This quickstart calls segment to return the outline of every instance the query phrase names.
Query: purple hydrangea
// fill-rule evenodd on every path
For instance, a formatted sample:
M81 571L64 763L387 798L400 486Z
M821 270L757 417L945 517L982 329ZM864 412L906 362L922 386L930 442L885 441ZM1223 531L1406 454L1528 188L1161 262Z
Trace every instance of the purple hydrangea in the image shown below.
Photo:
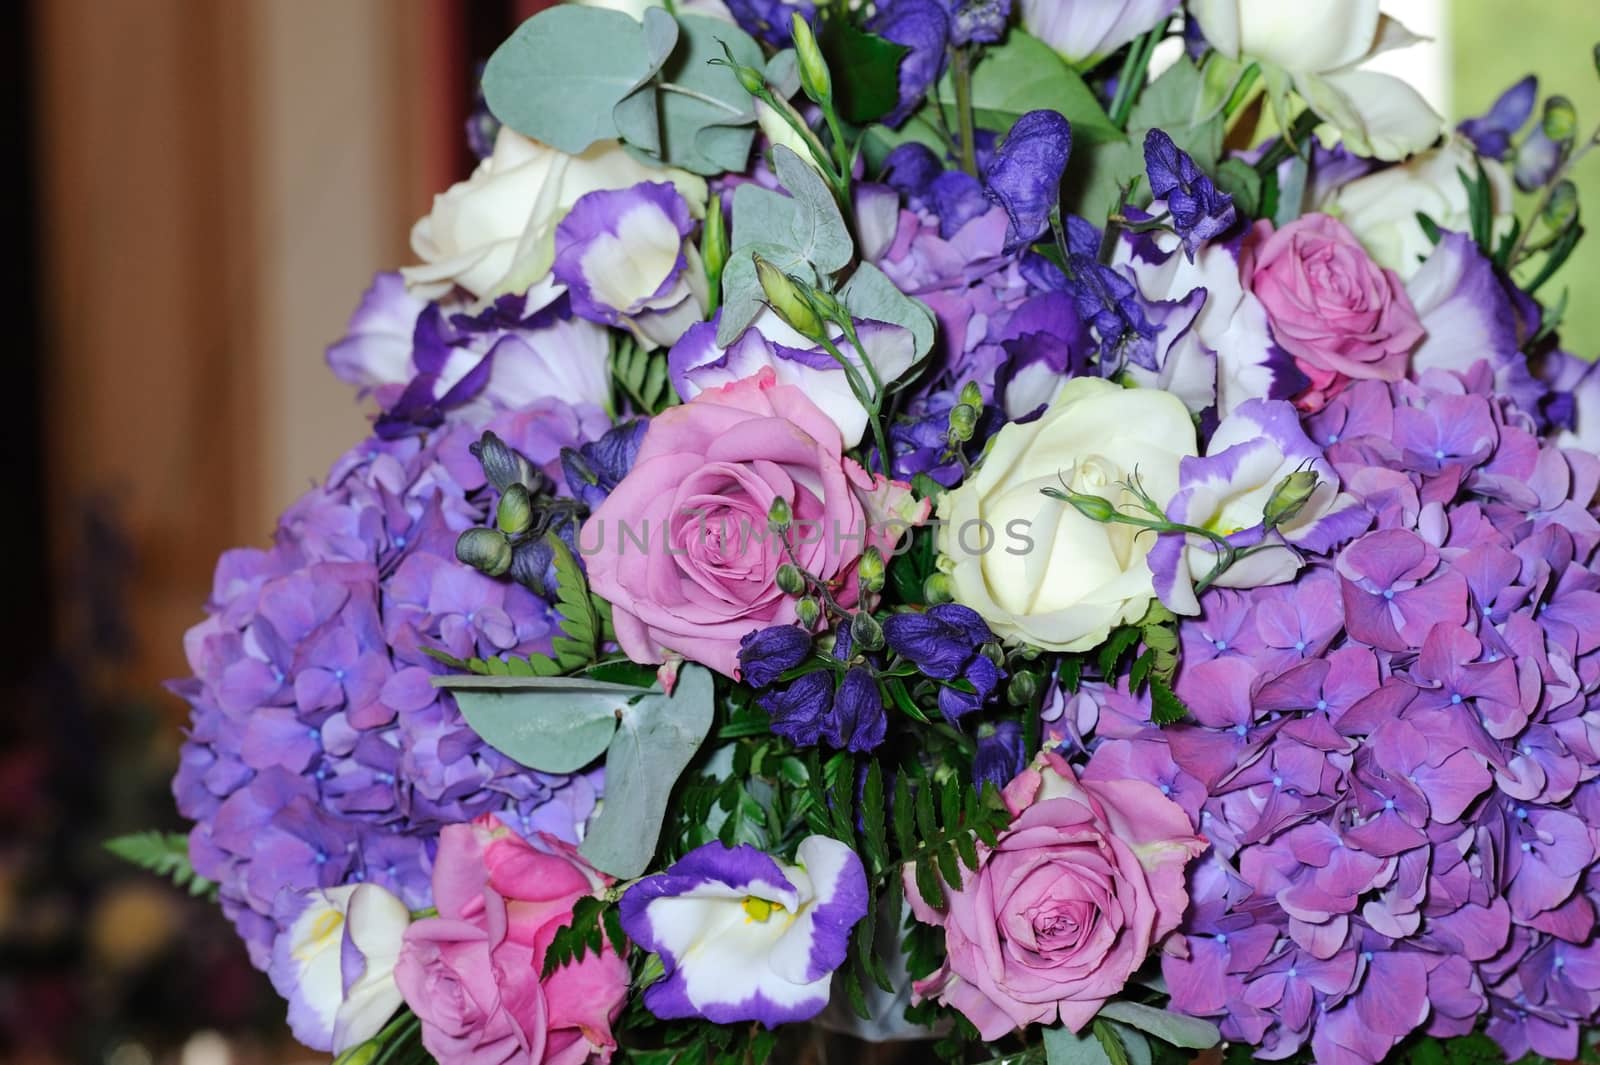
M1359 382L1306 422L1343 485L1368 510L1372 528L1329 554L1308 553L1306 568L1293 584L1205 594L1200 615L1179 625L1184 661L1175 685L1193 717L1161 730L1148 724L1148 700L1095 684L1085 689L1099 723L1087 772L1144 778L1183 805L1213 849L1193 874L1183 945L1162 957L1174 1009L1215 1019L1225 1035L1281 1059L1308 1047L1319 1062L1377 1062L1415 1030L1446 1037L1471 1031L1481 1014L1507 1054L1571 1058L1600 1011L1592 935L1600 887L1589 875L1600 836L1600 698L1600 523L1594 501L1600 466L1595 455L1540 442L1534 421L1495 390L1493 368L1484 361L1462 372L1426 371L1414 382Z
M531 772L483 744L431 678L445 669L424 651L436 647L461 657L547 650L555 621L550 606L519 586L491 580L454 561L455 536L487 518L483 471L468 450L479 431L464 424L447 431L392 440L372 439L338 459L324 484L307 493L284 513L271 548L230 551L219 562L206 618L184 640L193 676L172 685L193 709L173 788L181 814L196 822L189 841L196 871L219 884L220 898L259 967L269 963L279 894L368 882L388 888L414 910L430 905L430 864L439 829L492 811L520 832L545 830L570 839L595 802L595 781ZM605 418L545 400L490 426L533 462L554 471L560 450L600 435Z

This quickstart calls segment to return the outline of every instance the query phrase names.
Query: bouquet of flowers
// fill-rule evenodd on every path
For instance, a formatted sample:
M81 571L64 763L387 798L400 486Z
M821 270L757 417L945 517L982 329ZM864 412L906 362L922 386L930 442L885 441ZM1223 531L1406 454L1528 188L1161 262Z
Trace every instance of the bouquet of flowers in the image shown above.
M119 842L119 851L215 893L306 1044L350 1063L762 1063L805 1021L875 1040L930 1040L918 1060L1068 1063L1174 1061L1225 1043L1255 1057L1336 1063L1577 1057L1600 1008L1600 378L1557 343L1563 305L1545 287L1581 235L1571 167L1590 150L1568 101L1526 80L1452 132L1407 85L1362 64L1411 37L1372 2L1311 5L1290 19L1267 0L879 0L875 3L684 0L659 6L558 5L531 18L491 57L470 132L483 162L413 229L416 264L376 278L328 362L379 409L369 435L283 516L271 547L226 554L204 619L185 639L193 676L172 685L194 711L173 791L192 833ZM1515 216L1512 185L1537 195Z

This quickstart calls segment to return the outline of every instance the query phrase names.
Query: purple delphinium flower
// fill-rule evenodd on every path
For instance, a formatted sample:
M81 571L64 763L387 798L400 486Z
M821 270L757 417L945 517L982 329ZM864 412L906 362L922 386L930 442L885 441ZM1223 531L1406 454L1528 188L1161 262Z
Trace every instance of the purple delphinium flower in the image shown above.
M1538 91L1538 78L1528 75L1508 88L1494 103L1486 114L1463 120L1457 127L1459 132L1472 142L1478 154L1495 159L1505 159L1511 151L1511 141L1527 122L1532 113Z
M951 30L950 15L944 3L939 0L891 0L880 7L867 26L870 31L908 49L898 68L899 100L895 107L882 121L897 128L922 102L927 92L943 73L947 61Z
M972 44L995 43L1003 37L1012 7L1012 0L942 0L950 18L950 44L959 47Z
M490 580L454 561L454 537L488 517L482 469L468 451L481 428L461 425L420 438L368 441L335 462L326 484L309 492L285 512L271 550L230 552L219 562L209 616L185 636L192 677L173 686L192 705L191 727L173 786L181 813L195 822L190 848L197 870L219 884L220 899L260 967L266 965L277 928L274 907L281 890L328 889L364 881L387 888L413 910L430 905L429 866L440 827L494 811L519 831L535 824L573 839L595 798L592 782L531 772L483 744L429 678L444 668L422 652L428 646L472 656L547 651L555 620L549 605L522 588ZM493 421L493 429L539 466L554 467L561 447L580 445L606 424L598 411L588 421L548 402Z
M1006 720L980 725L976 733L977 747L973 767L973 784L979 788L991 783L997 790L1002 789L1027 766L1028 756L1021 724L1015 721Z
M605 500L631 469L649 423L647 419L640 418L623 422L609 429L597 440L584 443L579 447L562 449L561 465L566 485L576 499L592 510Z
M1004 208L1010 221L1004 249L1008 254L1030 244L1048 230L1050 213L1058 206L1061 182L1071 152L1072 136L1070 123L1057 111L1046 109L1029 112L1021 116L1006 135L987 170L985 190L989 198Z
M883 742L887 729L887 717L883 696L871 667L857 665L847 670L835 693L831 709L822 722L821 737L832 748L860 753L873 750Z
M621 922L631 941L662 959L664 976L644 991L645 1006L660 1019L702 1018L721 1025L755 1020L770 1028L788 1022L809 1020L828 1004L832 973L846 958L851 930L867 914L868 886L861 860L848 845L816 834L800 842L793 866L746 845L730 848L715 842L696 849L660 874L650 876L629 888L620 903Z
M809 656L812 645L812 635L797 625L779 625L753 631L742 639L739 656L741 680L756 689L766 688L775 683L783 673L800 665Z
M1164 202L1174 228L1182 241L1186 256L1192 261L1199 246L1230 229L1235 223L1237 216L1231 196L1219 191L1211 179L1201 172L1189 155L1178 148L1169 135L1157 128L1147 132L1144 144L1144 159L1153 197Z
M792 15L797 13L815 28L817 16L814 0L724 0L728 11L741 28L753 36L776 48L782 49L793 45Z
M953 603L933 606L923 613L896 614L883 622L885 641L889 648L918 667L926 676L943 681L965 681L974 689L970 693L948 685L941 686L938 701L942 716L953 723L982 705L996 689L1004 674L981 650L984 644L995 642L995 637L981 617L968 607Z

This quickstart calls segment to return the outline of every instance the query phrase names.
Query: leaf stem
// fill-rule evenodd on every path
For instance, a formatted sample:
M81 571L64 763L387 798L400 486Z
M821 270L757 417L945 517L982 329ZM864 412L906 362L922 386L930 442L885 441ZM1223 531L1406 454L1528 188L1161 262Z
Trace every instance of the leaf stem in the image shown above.
M1118 76L1117 88L1109 113L1110 121L1120 130L1126 130L1127 122L1139 91L1143 86L1150 59L1156 46L1165 34L1168 20L1164 19L1161 23L1135 40L1131 46Z
M964 48L952 49L951 75L954 87L960 140L959 147L962 169L971 176L978 177L975 140L975 120L972 97L970 57Z
M660 90L684 96L716 108L732 116L748 119L749 112L743 110L715 97L673 82L663 81L657 86Z

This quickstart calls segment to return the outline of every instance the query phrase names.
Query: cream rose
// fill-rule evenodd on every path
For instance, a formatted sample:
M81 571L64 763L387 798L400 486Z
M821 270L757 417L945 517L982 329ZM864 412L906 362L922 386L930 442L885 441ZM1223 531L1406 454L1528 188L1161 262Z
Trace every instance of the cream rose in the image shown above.
M1418 213L1428 214L1442 229L1470 231L1468 194L1459 174L1476 175L1476 156L1468 145L1455 138L1440 147L1420 154L1405 163L1360 178L1339 188L1326 209L1342 220L1376 262L1408 281L1435 248L1416 219ZM1484 158L1483 163L1492 191L1496 233L1509 226L1513 192L1510 180L1500 162Z
M999 636L1050 650L1072 652L1087 650L1104 641L1113 627L1142 617L1155 591L1146 557L1155 538L1129 526L1101 524L1083 516L1070 505L1042 495L1041 489L1054 486L1101 496L1120 506L1134 502L1121 485L1136 472L1145 492L1163 506L1177 492L1181 459L1196 455L1196 428L1178 397L1155 389L1127 389L1099 379L1080 378L1067 381L1040 419L1002 427L976 473L941 498L938 508L941 565L951 578L954 599L978 612Z
M582 196L590 191L625 189L642 182L672 181L696 218L703 216L708 193L703 179L677 169L653 167L637 160L616 141L599 141L577 156L564 153L503 127L497 137L494 152L466 179L435 198L431 212L413 226L410 245L422 264L401 269L410 291L427 299L439 298L458 285L479 300L527 290L542 282L555 287L551 276L555 226Z

